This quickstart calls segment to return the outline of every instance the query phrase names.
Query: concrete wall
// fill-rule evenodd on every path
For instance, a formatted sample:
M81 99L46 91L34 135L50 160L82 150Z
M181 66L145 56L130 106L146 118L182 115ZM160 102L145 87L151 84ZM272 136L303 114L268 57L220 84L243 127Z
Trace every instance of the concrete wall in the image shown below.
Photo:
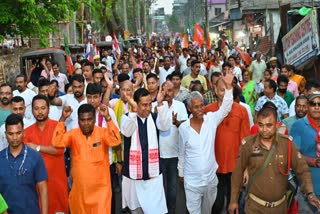
M10 83L14 88L15 78L15 76L20 73L20 56L24 53L31 50L31 49L24 48L20 48L18 49L14 49L9 51L3 50L0 49L0 68L2 64L4 70L6 82Z
M208 15L209 20L211 20L218 15L220 14L215 14L215 8L221 8L221 13L224 13L226 9L226 5L224 4L209 4L208 9Z
M273 29L274 39L273 37L273 41L274 45L277 41L278 36L280 31L281 25L280 15L279 11L271 10L273 11L269 10L268 11L269 14L266 14L266 19L267 27L269 30L271 26ZM272 17L272 23L270 23L270 14ZM270 29L268 34L269 36L270 34Z

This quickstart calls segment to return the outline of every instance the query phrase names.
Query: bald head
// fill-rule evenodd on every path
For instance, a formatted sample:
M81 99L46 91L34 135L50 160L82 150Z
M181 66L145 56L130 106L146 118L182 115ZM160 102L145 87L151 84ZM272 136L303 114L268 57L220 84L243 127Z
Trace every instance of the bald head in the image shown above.
M127 87L132 87L133 89L133 85L131 81L129 80L124 80L126 81L122 81L119 85L120 85L120 88Z
M121 98L124 102L128 102L129 98L131 98L133 94L133 86L132 82L128 81L130 80L126 80L120 83L120 94Z
M216 87L214 87L216 95L217 95L219 103L220 102L222 102L223 98L225 93L226 85L222 78L221 77L217 80L216 85Z
M174 87L173 83L169 80L165 81L162 85L162 88L166 87L167 88L173 88Z
M169 107L172 103L172 101L174 97L174 86L172 82L168 80L166 81L162 84L162 90L164 90L166 94L165 95L165 101L167 101L169 105Z

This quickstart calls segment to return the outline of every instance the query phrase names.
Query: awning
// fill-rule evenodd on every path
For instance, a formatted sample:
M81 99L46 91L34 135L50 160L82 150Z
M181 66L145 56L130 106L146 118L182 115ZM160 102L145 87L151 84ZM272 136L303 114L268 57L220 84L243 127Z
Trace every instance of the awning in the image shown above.
M209 28L218 27L218 26L230 23L230 21L224 21L226 22L217 23L219 24L210 25Z

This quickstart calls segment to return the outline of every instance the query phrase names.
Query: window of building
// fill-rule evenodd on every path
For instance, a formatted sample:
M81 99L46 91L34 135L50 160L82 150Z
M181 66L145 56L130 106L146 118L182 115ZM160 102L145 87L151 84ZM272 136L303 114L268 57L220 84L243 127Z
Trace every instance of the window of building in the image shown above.
M221 14L222 10L221 8L215 8L215 14L216 16L220 14Z

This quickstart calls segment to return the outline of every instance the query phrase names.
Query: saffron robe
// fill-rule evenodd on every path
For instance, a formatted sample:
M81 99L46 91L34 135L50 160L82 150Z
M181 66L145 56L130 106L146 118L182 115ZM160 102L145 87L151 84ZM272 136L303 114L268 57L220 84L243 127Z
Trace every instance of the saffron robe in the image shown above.
M87 138L82 132L80 128L73 129L66 133L65 130L64 123L59 123L55 131L53 139L53 144L58 147L70 147L71 151L73 185L69 197L69 204L71 213L82 214L91 214L102 213L107 214L111 213L111 198L112 196L109 163L108 150L109 146L118 146L121 142L120 133L118 129L112 121L107 122L108 128L104 128L95 126L91 135Z

